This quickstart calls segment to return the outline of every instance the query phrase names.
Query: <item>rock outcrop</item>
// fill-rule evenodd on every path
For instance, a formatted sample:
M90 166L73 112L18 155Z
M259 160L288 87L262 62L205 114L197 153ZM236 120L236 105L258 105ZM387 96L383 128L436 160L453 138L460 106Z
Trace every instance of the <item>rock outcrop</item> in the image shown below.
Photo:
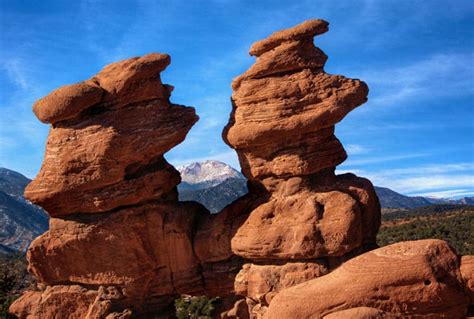
M120 311L115 311L114 308L122 308L121 302L123 298L123 293L114 287L105 288L101 287L97 290L89 290L83 287L76 285L63 286L60 285L56 286L48 287L43 291L29 291L11 306L10 311L20 318L58 318L81 319L98 319L102 318L111 319L127 319L131 317L132 313L131 309L124 309Z
M322 20L310 20L293 28L278 32L266 39L254 44L249 53L257 57L255 64L247 71L233 81L233 113L223 135L226 142L238 152L243 171L247 178L261 180L269 177L284 178L295 176L308 176L319 172L326 168L330 169L343 162L347 156L340 142L334 135L334 125L343 119L346 114L367 100L368 88L364 82L325 73L323 69L327 56L313 44L313 37L327 31L328 23Z
M43 291L26 293L12 305L11 311L21 318L102 318L115 312L122 317L132 311L135 315L167 308L180 293L203 294L205 285L201 267L193 248L193 230L200 216L209 214L200 204L189 202L178 202L176 186L180 181L180 174L164 159L163 154L182 141L191 127L198 119L193 108L169 103L172 86L162 84L160 74L170 62L169 56L164 54L151 54L111 64L89 80L60 88L35 103L33 109L39 120L51 124L44 161L40 173L26 188L25 197L46 209L51 216L49 231L35 240L28 250L29 269L47 289ZM112 303L101 292L116 291Z
M134 205L150 199L171 199L177 196L175 188L180 181L179 173L163 158L163 154L182 141L191 127L198 119L193 108L170 104L169 99L173 87L161 83L160 74L170 62L169 56L164 54L150 54L140 58L134 58L111 64L89 80L60 88L35 103L32 109L41 121L51 124L44 161L38 176L28 186L25 192L25 197L34 203L43 207L53 217L75 214L106 212L118 207Z
M313 37L328 31L328 23L321 20L310 20L293 28L278 32L252 46L249 53L257 57L255 64L231 84L234 90L232 97L233 108L229 123L224 129L223 138L238 154L243 173L249 180L249 195L236 201L216 216L208 217L217 225L198 230L196 244L198 257L202 247L220 247L212 252L212 260L217 260L219 253L223 259L232 254L245 258L246 263L236 277L235 286L236 292L246 297L251 309L250 317L262 315L275 294L283 289L326 274L349 256L362 252L365 247L373 246L380 221L380 207L372 185L369 181L351 174L336 176L333 170L348 157L340 142L334 135L335 124L342 120L346 114L367 100L368 88L364 82L325 73L323 68L328 56L313 45Z
M470 299L465 294L458 256L446 242L439 240L419 240L421 241L403 242L380 248L351 259L329 274L282 291L273 300L264 318L292 319L297 318L406 318L410 317L437 318L465 318Z
M160 74L171 61L166 54L152 54L111 64L89 80L60 88L34 104L33 110L40 120L51 125L44 162L40 172L24 193L27 198L46 209L51 216L49 231L35 240L28 250L29 269L46 289L27 292L9 308L18 318L171 318L166 314L174 299L181 294L223 296L217 311L219 318L235 319L334 318L462 317L473 298L473 256L458 257L445 241L433 240L401 243L372 251L380 223L380 204L370 181L351 174L335 175L335 167L346 159L346 152L334 134L335 126L352 110L367 101L368 87L363 81L325 73L323 68L328 56L313 45L313 37L328 31L328 23L322 20L310 20L290 29L278 32L252 46L249 53L257 57L255 65L233 81L232 112L222 137L238 154L243 173L248 179L248 193L212 216L200 203L178 201L176 185L180 182L180 175L162 156L181 141L198 118L192 108L169 103L172 86L162 84Z
M464 281L465 289L466 294L469 296L471 305L473 305L474 307L474 256L470 255L471 256L462 256L460 269L463 280Z

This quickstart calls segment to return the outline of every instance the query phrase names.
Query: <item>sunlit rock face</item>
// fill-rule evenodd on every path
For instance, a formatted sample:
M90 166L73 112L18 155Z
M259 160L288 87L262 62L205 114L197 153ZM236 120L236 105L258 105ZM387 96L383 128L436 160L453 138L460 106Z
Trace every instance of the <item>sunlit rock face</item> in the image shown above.
M92 78L83 82L59 88L35 103L33 109L40 120L51 124L43 165L37 177L28 185L24 197L46 209L51 216L62 216L71 214L107 212L118 207L137 204L153 199L176 199L176 186L180 181L179 174L162 156L173 147L183 141L188 131L198 119L193 108L172 104L169 100L173 87L161 84L160 73L170 64L170 57L165 54L150 54L145 56L130 59L109 65Z
M41 121L51 124L44 161L40 173L26 188L25 197L46 209L51 216L49 231L32 242L27 254L29 269L47 289L43 292L28 292L12 305L11 311L21 318L104 318L108 315L124 318L133 313L140 316L148 311L164 311L180 293L204 294L204 278L200 263L194 252L193 241L194 227L200 217L210 213L200 205L192 202L178 202L176 186L181 181L179 173L162 156L173 147L181 142L198 118L193 108L172 104L169 100L173 87L161 83L160 74L170 63L170 56L154 53L110 64L89 80L57 89L34 104L33 110Z
M29 269L46 289L27 292L12 304L10 311L20 318L172 318L172 302L181 294L221 296L221 303L216 306L215 318L239 319L330 318L396 318L400 317L463 318L473 292L472 255L459 258L446 242L435 240L407 242L373 250L380 223L380 204L370 181L352 174L335 175L335 167L346 159L346 152L334 134L335 126L352 110L367 101L368 87L363 81L325 73L323 67L328 57L313 44L313 37L328 32L328 23L322 20L309 20L292 28L275 33L251 47L250 54L256 57L256 63L233 81L232 112L222 137L238 154L243 173L248 179L248 193L214 215L195 202L178 202L176 186L181 179L178 171L164 159L164 154L182 141L198 118L193 108L172 104L170 98L172 87L161 82L160 73L171 63L168 55L155 53L110 64L89 80L60 88L35 103L33 110L40 120L51 125L42 170L25 191L26 198L46 209L51 216L49 231L32 242L27 254Z
M249 179L249 194L231 204L219 214L208 217L203 227L198 227L195 244L198 256L214 261L236 255L245 259L246 263L235 279L235 291L246 298L252 317L261 317L274 296L281 290L325 274L345 260L375 245L375 239L380 223L380 206L371 182L352 174L334 175L335 167L346 159L346 152L334 134L335 126L352 110L367 101L368 87L363 81L325 73L323 68L328 56L313 45L313 37L328 31L328 23L322 20L309 20L292 28L274 33L267 38L252 45L249 53L256 57L256 61L248 70L233 81L232 110L229 121L223 132L223 138L238 154L243 174ZM219 247L211 251L206 247Z
M443 240L424 240L403 242L380 248L351 259L329 274L320 278L314 279L280 292L272 301L265 317L286 319L295 318L406 318L410 317L431 318L464 318L469 304L469 299L464 290L458 257L451 247Z
M238 152L243 171L247 178L261 180L269 177L282 178L312 175L328 168L333 168L345 160L347 156L340 142L334 135L334 126L346 116L351 110L367 101L368 87L364 82L335 75L326 74L323 69L327 56L313 44L313 37L328 31L328 23L322 20L309 20L293 28L275 33L268 38L253 44L249 53L257 57L255 64L247 71L233 81L233 111L229 122L224 131L224 140Z

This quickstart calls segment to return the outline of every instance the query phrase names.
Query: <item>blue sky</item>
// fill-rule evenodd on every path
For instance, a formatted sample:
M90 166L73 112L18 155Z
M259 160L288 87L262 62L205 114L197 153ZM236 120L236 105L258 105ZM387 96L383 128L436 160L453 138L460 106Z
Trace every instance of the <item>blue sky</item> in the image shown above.
M206 159L217 159L238 167L235 153L221 141L221 131L230 116L231 80L246 70L255 60L246 53L251 44L277 30L290 27L310 18L323 18L330 22L330 32L316 38L315 43L330 57L325 68L328 73L363 79L370 87L369 102L348 115L335 131L349 153L349 159L339 167L339 172L350 171L369 178L377 185L389 187L404 194L415 195L453 196L474 195L474 2L470 0L422 1L385 0L345 1L225 1L108 1L104 0L52 1L0 0L0 165L34 178L41 165L48 128L34 117L30 107L34 101L60 86L89 78L107 64L118 60L153 52L163 52L171 55L172 63L162 75L164 82L176 86L171 100L175 103L194 106L201 119L190 132L186 140L165 156L175 165Z

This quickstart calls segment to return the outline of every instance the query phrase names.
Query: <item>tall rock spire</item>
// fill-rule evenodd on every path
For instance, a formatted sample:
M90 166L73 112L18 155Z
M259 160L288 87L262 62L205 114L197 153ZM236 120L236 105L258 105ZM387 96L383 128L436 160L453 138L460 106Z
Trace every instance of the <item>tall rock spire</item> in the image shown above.
M222 252L222 257L234 254L243 258L246 263L235 279L236 292L254 302L250 312L257 316L262 315L276 293L282 289L324 275L344 260L375 245L375 238L380 222L380 206L372 185L369 181L351 174L334 175L335 167L346 159L346 152L334 134L335 126L352 110L367 101L368 87L363 81L325 73L324 67L327 57L313 42L313 37L328 31L328 23L322 20L310 20L292 28L274 33L267 38L252 45L250 54L256 56L256 61L248 70L233 81L232 110L229 122L223 132L223 138L238 154L243 173L249 180L249 195L231 204L221 214L227 217L211 216L206 226L211 229L230 227L227 234L231 244L226 247L221 237L217 238L204 229L198 229L195 245L198 256L215 260L217 251ZM206 251L205 247L221 247L212 253Z
M57 89L34 104L33 109L40 121L51 124L44 161L40 173L26 188L25 197L46 209L51 217L49 231L33 241L27 253L29 269L47 289L43 291L30 291L15 302L10 310L20 318L104 318L108 315L127 319L132 312L135 316L162 311L170 306L180 293L203 294L203 280L198 260L193 251L193 229L199 215L209 214L202 206L191 202L178 202L176 186L181 181L179 172L164 159L163 155L173 147L181 142L198 118L193 108L172 104L169 100L173 87L162 83L160 73L170 64L170 56L155 53L110 64L89 80Z
M224 140L238 152L243 171L247 178L261 180L267 177L289 177L315 174L327 168L333 168L344 161L347 156L340 142L334 135L334 126L356 107L367 101L368 87L364 82L325 73L323 68L328 56L313 45L313 36L327 31L328 23L322 20L310 20L292 28L277 32L265 39L254 44L250 49L250 53L257 56L256 62L243 74L235 79L232 85L234 91L232 95L233 109L230 120L223 133Z

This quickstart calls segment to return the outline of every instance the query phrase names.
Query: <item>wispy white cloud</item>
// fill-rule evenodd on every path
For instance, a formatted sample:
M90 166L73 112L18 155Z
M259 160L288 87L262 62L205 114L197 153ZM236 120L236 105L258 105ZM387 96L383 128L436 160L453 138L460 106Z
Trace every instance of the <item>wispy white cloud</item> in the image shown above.
M474 190L462 189L452 189L454 190L443 191L429 192L425 192L417 193L417 192L409 194L411 196L419 196L437 198L454 198L470 196L474 196Z
M28 72L29 68L27 68L25 64L18 58L11 58L9 59L4 59L0 64L1 69L5 70L8 77L11 81L13 83L23 90L31 89L31 81L29 78Z
M403 194L411 195L430 194L442 194L457 193L452 196L459 196L463 193L467 193L474 192L474 163L451 163L447 164L437 164L421 165L405 168L386 168L379 170L345 168L342 170L338 170L338 173L345 172L353 172L359 175L369 178L375 185L380 186L387 187Z
M404 66L398 66L367 71L362 69L358 73L361 78L368 83L371 88L371 97L369 100L370 105L383 106L396 105L400 107L404 101L430 99L441 97L474 95L473 79L474 67L472 62L474 59L474 54L470 53L447 53L445 54L435 54L426 58Z
M134 56L138 55L141 45L146 41L157 40L163 28L167 25L166 12L163 5L159 5L159 3L140 0L134 1L133 6L129 6L126 15L122 10L127 9L126 3L118 3L111 5L109 1L101 0L81 0L77 17L83 27L84 44L95 56L98 60L100 65L106 64ZM155 30L151 35L150 29ZM172 5L165 6L169 9Z
M457 127L472 127L467 123L462 123L442 122L444 123L436 122L431 122L419 123L419 119L413 119L417 122L399 123L390 123L384 122L372 124L369 124L363 127L363 131L375 131L379 132L384 131L409 131L428 130L448 128L454 125ZM349 130L351 134L358 133L353 130Z
M346 169L344 168L336 168L336 174L340 174L351 173L359 176L366 177L367 172L365 170L353 168Z
M369 152L370 150L371 149L367 147L359 144L349 144L344 147L349 155L354 155L365 154Z
M430 153L415 153L411 154L388 155L381 156L377 156L354 159L350 158L345 162L344 166L360 166L368 164L383 163L401 160L417 158L424 157L431 155Z
M470 171L474 171L474 163L457 163L453 164L444 164L440 165L438 164L424 165L415 167L405 168L398 168L387 170L386 175L393 176L397 176L411 174L436 174L449 173Z
M399 190L403 190L404 194L405 193L425 192L429 190L446 190L452 188L465 188L467 187L474 188L474 174L460 175L442 174L438 174L439 175L409 177L402 179L395 179L390 182L392 188Z
M37 82L32 75L35 70L33 65L19 58L5 58L2 62L1 67L7 70L8 78L13 85L12 90L8 92L8 98L0 100L0 108L2 112L0 119L0 165L20 172L32 178L35 175L41 164L40 159L42 158L43 148L48 127L37 120L31 109L36 96L40 96L43 89L43 85Z

